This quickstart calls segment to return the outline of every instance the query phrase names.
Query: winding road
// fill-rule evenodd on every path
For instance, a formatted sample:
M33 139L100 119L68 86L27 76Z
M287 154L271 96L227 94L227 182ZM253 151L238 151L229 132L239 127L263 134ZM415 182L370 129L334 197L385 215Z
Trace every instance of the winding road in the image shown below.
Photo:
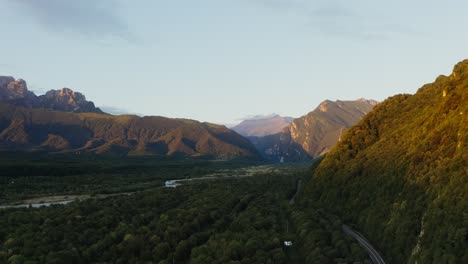
M374 248L361 234L353 230L348 226L343 224L342 228L345 233L351 236L357 240L362 247L366 249L368 252L371 259L375 264L385 264L385 262L378 252Z

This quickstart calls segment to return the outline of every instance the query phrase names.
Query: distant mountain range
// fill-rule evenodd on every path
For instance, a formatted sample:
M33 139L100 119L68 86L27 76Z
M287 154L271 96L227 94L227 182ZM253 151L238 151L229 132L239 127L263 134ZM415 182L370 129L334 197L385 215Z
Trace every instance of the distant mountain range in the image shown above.
M233 130L242 135L247 137L252 136L261 137L278 133L280 132L292 122L293 118L291 117L283 117L279 115L275 114L274 115L260 116L253 117L242 121L241 123L231 128Z
M316 109L302 117L294 119L289 126L283 129L280 133L259 137L249 137L249 138L264 158L271 160L297 161L315 158L322 155L327 152L337 143L348 128L355 124L375 106L378 102L373 100L359 99L354 101L334 101L327 100L321 103Z
M85 96L68 88L63 88L59 90L50 90L45 95L37 96L32 92L28 90L26 82L21 79L16 80L10 76L0 76L0 102L7 103L28 108L42 108L51 110L73 112L79 113L84 112L103 113L99 108L95 107L94 103L86 100Z
M11 77L0 77L0 148L10 150L84 154L87 153L123 155L166 155L203 156L226 159L240 157L259 158L258 153L252 144L245 138L224 126L184 119L174 119L154 116L142 117L131 115L125 115L115 116L104 113L91 102L86 100L85 96L70 89L52 90L41 96L37 96L28 90L24 80L16 80Z
M81 154L88 153L126 155L172 155L209 156L218 158L257 157L257 152L248 140L223 126L184 119L174 119L154 116L144 117L125 115L118 116L94 113L80 113L53 111L42 109L30 109L7 104L0 104L0 146L8 149L32 151L40 151Z
M116 116L105 113L91 102L86 100L85 96L68 88L57 90L51 90L40 96L36 96L33 92L29 91L25 80L0 75L0 148L30 151L40 151L66 153L89 153L127 155L173 155L210 156L220 158L247 157L256 157L260 154L263 158L274 161L292 161L305 160L322 155L334 146L346 129L358 122L378 102L362 99L354 101L325 101L313 111L302 117L295 119L278 115L258 116L245 120L231 130L223 126L183 119L173 119L161 117L139 117L132 115L124 115Z

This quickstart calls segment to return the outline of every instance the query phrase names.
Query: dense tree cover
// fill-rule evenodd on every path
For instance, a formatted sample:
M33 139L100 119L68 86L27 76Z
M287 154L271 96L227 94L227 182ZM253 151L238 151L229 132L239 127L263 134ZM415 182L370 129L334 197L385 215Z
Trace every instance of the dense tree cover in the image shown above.
M441 76L433 83L425 85L414 95L398 95L388 99L379 105L361 121L347 132L343 139L322 161L315 170L307 188L307 194L303 197L315 207L320 206L339 215L345 221L355 224L384 254L385 259L390 263L468 263L468 150L468 60L457 65L449 77Z
M314 209L303 204L296 209L292 211L290 218L295 228L297 236L300 242L301 248L304 255L305 263L309 264L336 263L371 263L368 255L362 247L352 238L345 235L342 231L342 223L338 217L329 214L320 209Z
M4 261L27 260L31 263L80 263L103 262L128 263L186 263L189 258L194 263L226 263L238 261L245 263L284 263L285 257L281 245L281 226L278 220L278 202L294 190L294 181L289 177L270 179L253 179L209 181L200 181L173 189L167 188L99 200L93 199L67 205L36 209L10 209L0 211L0 233L1 255Z
M227 169L236 169L251 163L244 161L232 161L216 162L202 159L160 158L151 157L147 158L115 158L97 157L93 155L77 157L60 155L45 155L17 153L0 153L0 205L31 198L58 195L89 195L118 193L139 191L161 186L167 179L190 178L205 175Z
M302 212L301 206L290 207L289 200L296 191L296 182L300 171L291 167L271 167L270 172L261 171L249 177L192 181L176 188L162 188L99 199L90 199L65 205L54 205L49 207L4 209L0 210L0 263L263 263L301 263L295 254L307 257L307 263L318 263L326 258L327 262L319 263L352 263L366 259L355 243L343 236L339 222L326 219L310 210ZM285 239L294 241L294 248L286 248L283 243ZM234 175L238 171L228 168Z

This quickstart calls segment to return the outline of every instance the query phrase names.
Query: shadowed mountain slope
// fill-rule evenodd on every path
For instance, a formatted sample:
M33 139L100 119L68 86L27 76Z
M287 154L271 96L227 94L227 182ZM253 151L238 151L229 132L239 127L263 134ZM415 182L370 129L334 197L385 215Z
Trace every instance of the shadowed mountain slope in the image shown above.
M251 157L257 157L257 152L251 143L245 138L223 126L183 119L175 119L153 116L141 117L129 115L115 116L106 114L88 113L76 113L53 111L42 109L29 109L7 104L0 104L0 143L4 148L56 152L93 153L101 153L123 155L171 155L210 156L218 158Z

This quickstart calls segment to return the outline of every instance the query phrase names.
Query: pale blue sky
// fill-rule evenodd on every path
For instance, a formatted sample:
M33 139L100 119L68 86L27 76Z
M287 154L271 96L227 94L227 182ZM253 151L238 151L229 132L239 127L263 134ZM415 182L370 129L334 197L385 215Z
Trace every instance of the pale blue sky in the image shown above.
M182 117L220 123L233 123L245 116L273 112L289 116L298 117L310 111L325 99L356 99L362 97L380 100L398 93L414 93L422 84L430 82L440 74L448 74L456 62L468 57L468 15L468 1L427 1L325 0L199 0L143 1L79 0L0 0L2 14L0 18L1 50L0 75L9 75L27 80L31 90L40 91L69 87L84 94L99 106L113 107L127 112L174 117Z

